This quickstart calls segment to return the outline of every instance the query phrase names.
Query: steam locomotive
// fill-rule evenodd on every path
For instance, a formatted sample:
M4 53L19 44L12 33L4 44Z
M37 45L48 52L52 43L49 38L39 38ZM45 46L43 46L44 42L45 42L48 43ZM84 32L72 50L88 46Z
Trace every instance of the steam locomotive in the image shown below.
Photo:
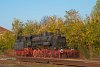
M23 36L17 37L17 38L14 44L14 50L16 55L19 56L24 56L28 57L26 56L33 57L38 57L53 58L51 57L56 58L75 58L79 57L79 51L70 49L66 49L67 47L66 43L66 39L65 36L61 35L58 30L56 34L55 34L47 32L42 33L41 35L37 35Z

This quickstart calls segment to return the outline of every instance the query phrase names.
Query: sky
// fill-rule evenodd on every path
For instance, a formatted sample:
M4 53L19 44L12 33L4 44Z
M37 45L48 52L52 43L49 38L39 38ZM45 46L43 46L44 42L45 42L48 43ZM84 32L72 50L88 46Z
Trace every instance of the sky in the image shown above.
M1 26L10 30L11 30L12 26L12 22L14 18L20 19L20 20L25 22L27 20L35 20L40 21L42 17L47 16L49 16L56 15L56 16L64 18L65 12L66 11L71 10L69 9L74 9L78 11L80 11L78 12L82 15L81 16L85 17L83 16L88 15L92 12L90 11L94 9L93 8L96 2L96 0L0 0L0 26Z

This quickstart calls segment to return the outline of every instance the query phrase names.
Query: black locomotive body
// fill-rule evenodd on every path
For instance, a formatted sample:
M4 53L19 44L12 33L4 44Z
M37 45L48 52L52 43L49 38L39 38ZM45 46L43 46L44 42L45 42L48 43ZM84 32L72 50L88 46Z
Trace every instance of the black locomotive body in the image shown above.
M65 48L66 46L66 38L63 36L59 35L55 35L51 33L46 32L40 35L35 35L27 36L23 36L17 37L17 39L14 45L14 50L21 50L25 48L31 47L33 49L39 48L43 48L44 50L44 48L49 49L56 49Z
M78 58L79 56L79 51L71 49L67 49L66 40L65 36L60 35L58 31L56 34L46 32L40 35L35 35L27 36L23 36L17 37L17 38L14 45L15 54L18 56L25 56L28 57L26 56L33 57L48 58Z

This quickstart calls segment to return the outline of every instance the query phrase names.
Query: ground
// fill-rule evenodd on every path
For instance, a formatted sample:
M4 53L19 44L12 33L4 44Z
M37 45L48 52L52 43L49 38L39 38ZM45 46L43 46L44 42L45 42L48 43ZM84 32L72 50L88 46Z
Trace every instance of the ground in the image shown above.
M90 63L90 61L88 61L86 63L90 63L89 66L84 66L84 65L81 65L81 66L75 66L75 65L67 65L67 64L66 65L49 64L50 63L22 62L13 57L13 58L12 57L9 57L5 55L0 55L0 67L99 67L100 66L100 64L99 64L100 61L97 61L97 63L95 63L96 61L92 61L92 63ZM95 64L95 66L92 65ZM80 64L79 64L80 65Z

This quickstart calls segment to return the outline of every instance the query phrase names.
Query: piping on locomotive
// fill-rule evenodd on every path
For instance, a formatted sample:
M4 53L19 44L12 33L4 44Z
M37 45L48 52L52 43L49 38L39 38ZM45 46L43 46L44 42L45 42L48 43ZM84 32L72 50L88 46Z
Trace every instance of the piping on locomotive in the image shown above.
M17 38L14 44L14 49L16 56L22 56L29 57L33 57L48 58L79 58L79 51L74 49L67 49L66 40L65 36L61 35L59 30L57 28L56 33L56 35L52 33L46 32L42 33L41 35L37 35L23 36L17 37Z

